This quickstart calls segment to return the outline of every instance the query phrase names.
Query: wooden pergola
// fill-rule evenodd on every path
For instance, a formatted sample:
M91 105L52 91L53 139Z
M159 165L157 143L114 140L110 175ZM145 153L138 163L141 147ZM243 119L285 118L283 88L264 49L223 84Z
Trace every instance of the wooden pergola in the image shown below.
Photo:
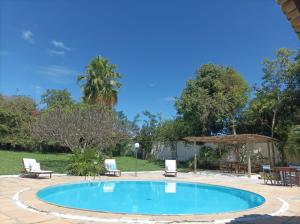
M228 145L245 144L247 153L248 173L249 178L251 174L251 150L249 146L249 144L258 143L267 143L268 147L268 151L269 159L271 154L270 149L270 143L273 150L274 148L274 143L278 141L274 138L269 137L267 136L255 134L240 134L238 135L231 135L209 136L205 136L195 137L193 136L182 138L186 141L194 144L194 169L196 173L196 163L197 159L196 146L197 143L202 143L202 144L206 143L221 144ZM271 160L270 159L270 164L272 164Z

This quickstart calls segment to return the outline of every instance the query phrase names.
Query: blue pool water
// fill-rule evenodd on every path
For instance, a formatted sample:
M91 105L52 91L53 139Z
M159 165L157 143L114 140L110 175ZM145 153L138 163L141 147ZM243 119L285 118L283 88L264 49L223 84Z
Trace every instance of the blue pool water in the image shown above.
M54 204L66 207L105 212L136 214L193 214L207 214L229 212L240 211L256 207L264 203L265 199L260 195L250 192L238 189L212 185L177 182L139 181L105 181L101 182L80 183L54 186L43 189L37 193L37 196L44 201Z

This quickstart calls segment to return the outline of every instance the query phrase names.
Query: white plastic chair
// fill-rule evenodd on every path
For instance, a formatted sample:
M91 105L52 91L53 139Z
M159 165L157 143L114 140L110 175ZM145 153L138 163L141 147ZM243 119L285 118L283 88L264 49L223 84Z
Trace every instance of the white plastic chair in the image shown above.
M41 170L40 165L40 163L37 163L35 159L27 158L23 158L23 165L24 169L22 171L23 174L33 174L37 177L41 174L49 174L51 179L53 171L47 170Z
M164 175L167 176L177 176L176 160L165 160L165 171Z
M106 171L106 173L104 174L108 175L121 176L121 171L117 169L117 167L115 159L105 159L104 163Z

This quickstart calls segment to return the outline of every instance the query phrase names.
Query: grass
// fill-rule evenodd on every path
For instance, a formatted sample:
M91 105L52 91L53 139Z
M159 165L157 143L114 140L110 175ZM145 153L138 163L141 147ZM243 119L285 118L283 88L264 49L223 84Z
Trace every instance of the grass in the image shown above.
M22 161L23 158L33 158L37 160L41 164L41 168L45 170L52 170L57 173L66 173L66 168L69 162L71 154L52 154L48 153L46 154L42 153L24 152L20 152L8 151L0 150L0 175L19 174L23 166ZM148 171L163 170L164 168L163 162L151 162L146 160L142 160L138 159L137 164L137 171ZM135 171L135 159L131 157L116 157L117 165L120 170L125 171Z
M64 173L68 164L68 161L71 155L72 154L48 154L38 153L24 152L20 152L6 151L0 150L0 175L11 174L19 174L22 168L23 168L22 161L23 158L33 158L37 160L41 165L41 168L45 170L52 170L55 172L60 173Z

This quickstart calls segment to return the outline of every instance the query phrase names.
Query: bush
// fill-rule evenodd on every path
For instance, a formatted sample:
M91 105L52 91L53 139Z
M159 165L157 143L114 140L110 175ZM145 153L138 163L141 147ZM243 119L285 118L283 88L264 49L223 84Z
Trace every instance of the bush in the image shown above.
M75 150L73 155L71 158L70 163L67 168L68 172L68 174L82 176L97 176L95 175L104 173L103 157L94 149L86 148L84 151L80 148Z
M203 146L205 147L201 147L201 148L198 155L197 156L197 168L205 168L209 169L218 167L220 157L215 149L212 149L214 148ZM193 169L194 167L194 158L191 158L188 163L189 168Z
M294 125L290 130L288 134L288 139L284 148L287 158L288 162L298 164L300 164L300 125Z

